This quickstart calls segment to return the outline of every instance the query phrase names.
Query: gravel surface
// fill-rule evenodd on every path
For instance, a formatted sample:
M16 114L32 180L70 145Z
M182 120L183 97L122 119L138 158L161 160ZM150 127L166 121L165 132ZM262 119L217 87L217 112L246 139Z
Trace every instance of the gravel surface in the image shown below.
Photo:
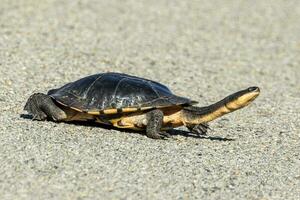
M300 2L296 0L233 1L227 0L195 1L167 0L155 1L149 0L65 1L43 0L1 0L0 11L0 199L195 199L300 199L300 40ZM260 86L262 92L259 98L247 108L233 113L211 123L212 130L207 138L194 137L181 129L173 132L172 138L165 140L152 140L141 134L105 129L90 125L81 125L61 123L31 121L23 110L24 104L32 92L43 92L90 74L110 71L123 72L159 81L167 85L176 93L199 101L202 106L210 104L233 92L254 85Z

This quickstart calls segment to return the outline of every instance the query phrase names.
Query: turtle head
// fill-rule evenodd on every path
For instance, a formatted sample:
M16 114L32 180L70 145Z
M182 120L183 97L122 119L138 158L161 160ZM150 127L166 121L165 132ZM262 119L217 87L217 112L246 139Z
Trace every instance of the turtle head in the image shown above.
M225 100L225 105L228 109L232 110L236 110L244 107L251 103L260 93L260 89L258 87L254 86L255 87L250 87L244 90L242 90L231 95L226 98L227 100L226 102Z
M255 98L259 95L260 91L261 90L257 87L249 87L249 88L242 90L232 94L217 102L209 106L194 109L194 110L185 109L184 111L185 123L190 124L197 124L206 123L211 121L224 115L232 112L242 108L246 106L256 99Z

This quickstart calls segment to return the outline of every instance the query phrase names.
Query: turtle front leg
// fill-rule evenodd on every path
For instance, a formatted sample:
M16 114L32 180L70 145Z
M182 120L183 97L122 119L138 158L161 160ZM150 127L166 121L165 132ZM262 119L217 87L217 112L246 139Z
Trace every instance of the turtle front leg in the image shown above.
M53 101L50 96L40 93L34 93L34 94L30 96L24 108L27 112L33 115L33 119L36 120L45 120L48 118L50 118L55 121L59 121L64 119L68 117L67 116L65 112L56 105Z
M210 129L208 124L206 123L203 123L199 124L189 124L185 126L189 129L189 131L198 135L198 136L202 136L207 135L208 128L209 129Z
M162 132L161 129L163 121L163 116L164 118L163 112L160 110L154 110L152 111L151 111L146 114L147 121L146 134L149 138L158 139L163 139L170 136L167 132Z

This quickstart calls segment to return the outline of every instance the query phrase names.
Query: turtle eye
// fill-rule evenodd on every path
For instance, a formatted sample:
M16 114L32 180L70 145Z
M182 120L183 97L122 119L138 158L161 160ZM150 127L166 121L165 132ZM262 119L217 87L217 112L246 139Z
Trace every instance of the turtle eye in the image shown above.
M249 87L248 90L249 92L258 91L259 91L259 88L257 87Z

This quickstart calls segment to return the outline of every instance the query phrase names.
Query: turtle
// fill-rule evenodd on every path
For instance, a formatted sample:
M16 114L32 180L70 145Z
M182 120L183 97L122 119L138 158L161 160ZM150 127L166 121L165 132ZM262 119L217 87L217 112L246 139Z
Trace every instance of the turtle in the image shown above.
M41 93L35 93L30 96L27 101L24 108L32 117L33 120L51 120L56 122L83 121L91 121L120 128L130 129L140 131L144 131L149 138L158 139L163 139L170 136L167 130L181 126L185 126L190 132L199 136L206 135L209 128L208 122L246 106L254 100L259 95L260 91L259 87L254 86L234 93L211 105L203 107L195 106L199 102L175 94L166 86L158 82L135 76L122 73L110 72L91 75L69 83L59 88L49 90L47 94Z

